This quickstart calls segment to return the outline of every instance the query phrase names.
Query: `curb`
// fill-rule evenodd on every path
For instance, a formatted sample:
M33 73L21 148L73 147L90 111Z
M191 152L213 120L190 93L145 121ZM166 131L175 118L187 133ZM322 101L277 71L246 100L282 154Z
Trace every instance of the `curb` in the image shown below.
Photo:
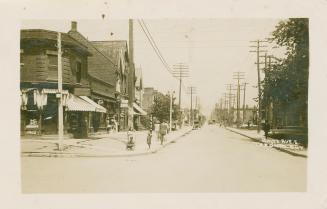
M70 153L50 152L22 152L20 157L67 157L65 158L72 157L100 157L104 158L111 157L130 157L148 155L156 153L161 150L163 149L170 144L174 143L179 139L190 133L193 130L191 129L174 138L169 141L156 149L150 151L144 152L135 153L121 154L94 154L74 153Z
M291 155L296 157L300 157L307 158L307 155L301 154L296 153L289 150L278 147L270 147L273 148L277 150ZM261 140L258 139L247 135L240 132L235 131L230 129L226 127L226 129L232 132L243 136L251 139L256 142L258 142L264 144Z

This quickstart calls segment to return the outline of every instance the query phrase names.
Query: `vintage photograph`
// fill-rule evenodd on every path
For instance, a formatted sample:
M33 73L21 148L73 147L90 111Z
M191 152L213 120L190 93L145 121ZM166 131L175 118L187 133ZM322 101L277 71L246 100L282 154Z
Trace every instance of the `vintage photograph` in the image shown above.
M61 20L31 19L20 21L20 131L21 193L213 193L236 192L307 192L308 105L309 49L309 18L235 18L189 19L111 19L102 14L102 19Z

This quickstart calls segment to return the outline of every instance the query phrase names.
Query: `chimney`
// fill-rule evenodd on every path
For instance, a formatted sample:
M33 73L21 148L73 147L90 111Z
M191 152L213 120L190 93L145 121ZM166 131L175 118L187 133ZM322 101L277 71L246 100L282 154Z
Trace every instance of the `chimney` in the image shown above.
M77 31L77 22L76 21L72 21L71 24L71 31Z

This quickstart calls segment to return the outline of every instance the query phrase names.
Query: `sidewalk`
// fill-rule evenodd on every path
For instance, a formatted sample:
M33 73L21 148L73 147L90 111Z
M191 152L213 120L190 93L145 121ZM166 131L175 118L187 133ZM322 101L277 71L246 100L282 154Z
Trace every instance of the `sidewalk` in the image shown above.
M266 139L264 135L264 132L262 131L259 133L257 133L257 130L255 130L239 129L230 127L226 127L226 129L233 132L249 138L256 142L260 143L261 146L267 146L278 150L292 155L294 156L303 157L307 158L307 151L305 148L293 141L287 140L277 140L269 137Z
M149 150L147 143L146 144L147 131L141 131L135 132L135 146L134 150L126 150L127 132L122 132L110 133L102 132L94 134L90 134L90 139L69 139L67 135L64 140L65 149L62 151L57 151L57 138L51 137L47 139L43 138L33 139L29 139L25 137L21 140L21 152L22 156L49 157L112 157L135 156L155 153L172 143L173 143L178 139L192 130L191 126L182 128L182 129L172 132L166 136L166 139L162 146L157 139L154 132L153 134L151 147Z

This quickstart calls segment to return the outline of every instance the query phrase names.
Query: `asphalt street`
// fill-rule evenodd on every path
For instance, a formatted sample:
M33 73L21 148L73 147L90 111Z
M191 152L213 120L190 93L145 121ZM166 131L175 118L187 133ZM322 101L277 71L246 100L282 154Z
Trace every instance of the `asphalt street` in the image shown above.
M244 137L213 125L208 125L198 130L195 130L156 153L142 156L126 157L85 157L77 158L21 157L22 187L22 193L93 193L116 192L302 192L306 191L306 177L307 159L290 155L268 147L261 146Z

